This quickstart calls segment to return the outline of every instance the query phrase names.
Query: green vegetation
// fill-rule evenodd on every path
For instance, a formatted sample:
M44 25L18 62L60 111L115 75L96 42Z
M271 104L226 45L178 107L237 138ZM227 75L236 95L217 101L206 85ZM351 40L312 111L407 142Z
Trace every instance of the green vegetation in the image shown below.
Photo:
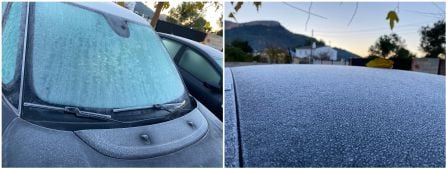
M245 2L239 1L241 2L235 2L235 6L233 1L229 2L231 3L232 6L233 4L235 12L229 12L231 13L227 16L230 18L234 18L232 19L236 20L235 13L239 11L244 3ZM252 2L255 7L256 7L257 11L259 11L259 9L261 6L261 2L257 2L259 1L256 2Z
M446 29L444 20L439 20L439 21L435 23L432 27L428 26L426 26L422 27L420 32L422 37L421 38L421 42L420 46L422 50L426 53L425 57L432 58L436 58L441 55L445 55L446 44L445 37L445 29Z
M170 22L191 28L197 30L201 31L208 32L212 29L209 22L204 19L203 14L203 10L205 3L203 2L183 2L182 4L174 8L173 8L169 11L169 15L166 19Z
M282 48L274 47L269 47L264 49L261 53L257 53L257 55L254 55L253 52L254 51L247 41L244 41L237 39L228 44L225 45L225 61L230 62L251 62L274 63L291 63L291 58L289 55L287 50Z
M242 50L243 52L248 53L252 53L253 51L252 47L251 47L247 41L244 41L236 39L237 40L232 41L231 45Z
M370 55L367 57L372 58L384 58L388 59L390 58L407 59L411 59L415 57L415 55L409 52L405 47L405 41L398 35L394 33L393 33L389 35L384 35L379 37L375 44L370 47L369 50Z
M225 47L225 61L240 62L246 62L259 61L259 57L254 57L252 54L253 50L252 48L247 41L244 41L237 39L228 44L226 44Z
M287 50L283 50L285 49L270 47L272 48L268 48L265 50L269 60L269 63L277 63L275 64L282 63L291 63L291 58L288 54Z

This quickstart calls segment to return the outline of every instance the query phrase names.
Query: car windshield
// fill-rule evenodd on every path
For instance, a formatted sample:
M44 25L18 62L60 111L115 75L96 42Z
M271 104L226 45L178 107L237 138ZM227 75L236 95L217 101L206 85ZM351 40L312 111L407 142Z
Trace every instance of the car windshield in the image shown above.
M75 5L63 3L36 3L32 36L32 67L31 71L33 88L36 94L40 99L49 103L94 108L111 108L134 107L170 102L182 96L185 91L182 81L176 69L158 36L149 26L130 21L114 16L106 15ZM113 29L113 25L123 20L123 24ZM128 29L127 34L115 29Z

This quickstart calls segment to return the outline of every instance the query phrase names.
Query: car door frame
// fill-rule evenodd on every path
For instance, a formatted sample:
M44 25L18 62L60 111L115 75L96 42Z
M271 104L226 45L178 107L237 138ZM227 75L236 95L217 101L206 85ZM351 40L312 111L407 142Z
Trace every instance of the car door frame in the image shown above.
M6 23L9 19L10 12L13 3L22 3L21 15L19 19L20 24L19 31L17 48L16 63L15 72L12 81L5 85L2 80L2 127L2 131L5 131L11 121L21 116L21 112L22 96L23 89L22 87L24 75L23 68L24 70L24 61L26 53L27 43L28 23L29 13L29 7L31 2L6 2L6 6L2 12L2 34L5 29ZM14 93L18 95L18 102L16 106L14 101L9 99L7 95L13 95Z
M212 56L209 56L206 52L199 48L183 40L171 37L167 35L164 35L160 33L159 34L162 39L165 39L173 41L182 45L180 49L178 51L173 58L174 61L176 65L178 65L180 58L186 49L188 48L192 50L202 56L204 56L203 58L211 65L214 70L216 70L220 77L219 86L218 86L221 90L223 87L223 83L222 85L223 79L222 70L220 66L213 60ZM177 66L178 68L187 72L187 71L182 68L179 66ZM194 77L198 79L200 81L197 77L189 72L187 73L191 74Z
M189 76L190 76L195 79L203 85L203 88L205 88L210 91L209 92L210 95L223 95L223 79L222 70L221 66L217 64L215 60L213 60L212 56L208 55L204 50L200 49L189 42L173 37L159 33L161 39L164 39L172 41L181 45L181 46L177 53L172 58L177 68L180 73L184 72ZM211 87L205 86L204 82L190 72L179 66L179 62L181 57L187 49L189 49L201 56L206 60L219 75L220 77L219 83L218 90L214 89ZM221 97L220 96L219 103L219 107L220 108L214 107L218 105L214 105L211 107L206 107L209 109L220 119L222 120L223 118L223 110L222 106L223 102L223 98ZM184 82L187 87L189 87L186 83L186 78L182 77ZM192 92L189 88L188 91Z

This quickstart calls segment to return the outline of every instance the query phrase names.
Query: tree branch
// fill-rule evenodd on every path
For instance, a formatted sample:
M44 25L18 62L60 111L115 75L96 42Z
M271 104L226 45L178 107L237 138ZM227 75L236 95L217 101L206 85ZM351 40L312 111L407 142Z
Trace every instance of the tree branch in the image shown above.
M441 6L437 6L439 5L434 2L431 3L434 4L442 13L446 13L445 9L440 7Z
M359 4L359 2L356 2L356 6L353 14L348 24L349 27L352 22L357 12Z
M310 16L311 11L312 3L311 1L310 4L308 11L308 15L305 26L305 31L307 31L307 26L310 19L311 14Z

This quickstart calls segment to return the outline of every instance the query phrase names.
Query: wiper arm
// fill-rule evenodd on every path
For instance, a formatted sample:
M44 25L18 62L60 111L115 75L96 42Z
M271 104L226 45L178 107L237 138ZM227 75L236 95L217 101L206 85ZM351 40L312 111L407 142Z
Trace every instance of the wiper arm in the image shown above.
M118 112L132 111L136 110L151 109L165 110L169 112L171 112L177 109L182 107L186 104L186 100L184 100L181 102L171 103L157 104L146 106L137 107L123 108L119 108L111 110L115 113Z
M97 119L110 121L114 121L116 120L112 119L111 115L102 114L93 112L84 111L80 111L79 108L75 107L65 106L67 107L61 107L46 105L32 103L26 102L25 101L24 106L29 107L44 109L59 111L67 113L74 114L75 116L87 118Z

